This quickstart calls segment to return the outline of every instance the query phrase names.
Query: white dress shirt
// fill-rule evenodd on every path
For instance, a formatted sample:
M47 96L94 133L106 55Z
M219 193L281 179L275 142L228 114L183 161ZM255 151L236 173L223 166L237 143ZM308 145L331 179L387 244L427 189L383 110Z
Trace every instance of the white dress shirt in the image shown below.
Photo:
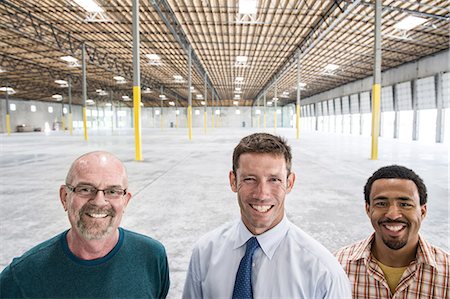
M326 298L351 298L351 289L349 281L340 264L327 249L293 224L284 216L283 220L276 226L270 230L256 237L261 247L255 251L253 258L252 280L253 298L303 298L307 299ZM231 299L236 275L240 261L245 253L245 242L254 235L246 228L241 219L224 225L208 233L199 240L193 250L183 294L182 299L209 298L213 299L224 298Z

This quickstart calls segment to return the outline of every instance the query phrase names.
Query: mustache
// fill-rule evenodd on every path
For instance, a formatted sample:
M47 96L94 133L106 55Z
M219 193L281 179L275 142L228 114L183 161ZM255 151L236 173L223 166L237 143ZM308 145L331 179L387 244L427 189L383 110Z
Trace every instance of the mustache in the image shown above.
M79 213L80 217L84 214L86 213L91 214L106 214L113 217L117 214L116 213L111 207L105 208L100 208L96 206L94 206L90 204L86 204L81 208Z
M396 224L401 223L407 225L409 225L409 222L406 220L400 218L400 219L393 220L388 218L384 218L380 220L379 219L378 224Z

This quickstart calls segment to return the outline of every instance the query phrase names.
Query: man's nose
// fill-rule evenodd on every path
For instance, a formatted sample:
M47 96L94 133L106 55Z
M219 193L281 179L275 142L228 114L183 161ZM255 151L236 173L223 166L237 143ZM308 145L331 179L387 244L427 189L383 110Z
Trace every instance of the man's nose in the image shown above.
M399 208L397 204L394 203L389 205L388 210L386 213L386 217L390 219L394 219L394 220L402 217L401 209Z
M104 190L97 190L97 192L93 198L90 200L92 201L98 205L101 206L101 205L105 205L108 201L105 195Z
M255 192L255 197L259 199L268 199L270 196L270 185L269 183L264 181L261 181L257 184Z

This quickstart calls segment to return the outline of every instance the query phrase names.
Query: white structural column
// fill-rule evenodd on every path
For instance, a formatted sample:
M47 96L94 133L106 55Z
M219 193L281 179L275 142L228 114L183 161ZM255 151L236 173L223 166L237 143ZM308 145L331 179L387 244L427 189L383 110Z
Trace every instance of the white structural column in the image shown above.
M207 75L205 72L204 79L204 100L205 104L204 107L204 132L206 135L207 131L207 93L208 95L207 88Z
M192 81L192 52L191 47L189 44L188 51L188 107L187 111L188 131L188 139L192 141L192 93L191 89Z
M435 75L435 83L436 105L437 109L436 126L436 142L439 143L443 143L444 141L444 134L445 134L444 130L450 128L444 128L445 118L443 107L443 78L442 73L439 73Z
M412 136L412 140L418 140L419 138L419 117L418 104L417 83L417 79L415 79L411 81L411 96L412 100L413 116L413 125Z
M296 107L296 138L299 139L300 133L300 94L301 90L300 85L301 73L300 75L301 69L300 54L300 50L298 50L297 59L297 88Z
M69 113L68 123L69 127L69 132L71 136L73 133L73 127L72 110L72 100L71 83L71 78L69 75L68 80L68 93L69 105L69 109L68 113Z
M9 84L7 84L6 87L5 95L6 107L6 122L7 134L9 137L11 132L10 119L10 115L9 98Z
M394 133L393 137L396 139L400 138L399 137L400 118L398 104L397 88L397 84L393 84L392 87L392 96L393 100L394 116Z

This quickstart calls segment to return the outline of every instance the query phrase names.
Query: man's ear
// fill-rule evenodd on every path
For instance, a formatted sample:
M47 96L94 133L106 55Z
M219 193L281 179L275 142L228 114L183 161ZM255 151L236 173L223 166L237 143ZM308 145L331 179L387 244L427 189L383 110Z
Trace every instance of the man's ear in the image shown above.
M289 193L292 189L294 185L296 177L295 173L293 172L292 172L288 175L287 180L287 188L286 192Z
M426 216L427 212L427 204L423 204L425 205L421 205L421 217L422 221Z
M61 184L59 192L60 196L60 200L62 204L65 211L67 211L67 193L66 186Z
M370 203L369 205L366 201L365 206L366 214L370 217L369 213L370 211Z
M235 175L233 171L231 170L229 173L229 178L230 186L233 192L237 192L237 180Z

